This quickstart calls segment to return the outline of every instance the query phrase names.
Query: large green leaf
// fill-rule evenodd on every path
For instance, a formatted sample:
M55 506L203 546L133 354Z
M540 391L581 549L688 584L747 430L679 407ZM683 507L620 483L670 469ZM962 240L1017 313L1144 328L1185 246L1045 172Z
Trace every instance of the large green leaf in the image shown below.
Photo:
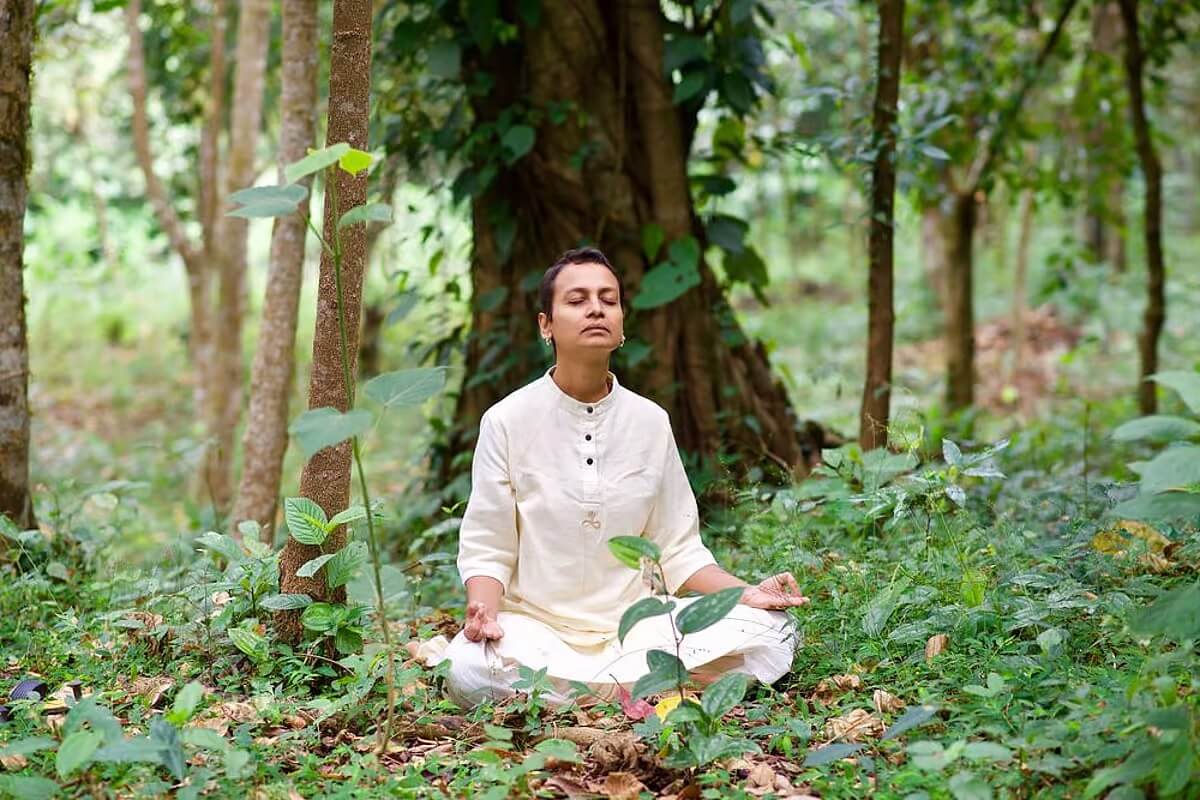
M674 654L664 650L652 649L646 653L647 666L650 672L665 672L670 673L672 677L677 683L687 678L687 671L683 662Z
M237 648L254 662L264 662L269 656L270 652L269 641L262 635L246 627L234 627L227 630L228 634L231 640Z
M192 716L203 697L203 688L200 683L193 681L187 684L176 693L170 716L173 723L179 725L186 723Z
M634 699L648 695L666 692L677 688L679 684L676 671L672 669L665 669L660 671L648 673L637 680L632 690L632 695Z
M72 773L85 766L91 761L92 756L99 747L103 739L102 733L90 730L79 730L67 736L59 747L56 756L56 771L60 778L65 778Z
M623 614L619 624L618 635L619 641L623 643L624 638L633 627L642 620L662 615L670 612L676 606L673 601L665 602L657 598L651 597L642 599L627 608Z
M702 710L711 719L719 719L735 707L744 697L747 687L747 677L744 673L731 672L705 688L702 698Z
M613 537L608 542L608 547L611 553L623 564L633 569L639 569L642 556L656 561L661 558L661 552L656 544L642 537L628 536Z
M1159 635L1175 641L1200 638L1200 582L1170 590L1162 595L1149 606L1132 617L1129 623L1130 628L1135 634L1148 636Z
M308 196L308 187L296 184L289 185L256 187L241 190L230 195L229 200L238 204L242 207L228 212L229 216L248 218L273 217L295 212L299 203Z
M313 603L306 608L302 614L301 620L304 627L315 632L322 633L329 631L337 624L337 609L329 603Z
M307 411L296 418L288 430L295 438L305 456L310 458L317 452L327 447L336 445L352 437L360 435L369 429L373 420L371 413L363 409L356 409L343 413L332 407L322 407Z
M338 551L325 567L326 581L329 588L333 589L344 585L352 579L367 559L367 549L365 543L358 541L352 541Z
M325 541L329 534L325 512L315 501L304 497L287 497L284 504L285 517L291 537L302 544L319 546Z
M1181 492L1164 492L1156 494L1144 494L1114 506L1108 513L1119 518L1151 521L1173 521L1184 520L1193 521L1200 520L1200 493Z
M930 705L912 706L885 731L881 739L886 740L893 739L909 730L919 726L933 718L937 711L937 707Z
M310 560L301 565L296 571L297 577L313 577L324 565L335 557L336 553L327 553Z
M694 267L686 267L671 261L657 264L644 275L638 292L630 304L636 309L645 310L661 306L673 301L700 283L700 272Z
M1143 440L1172 442L1190 438L1200 435L1200 423L1182 417L1167 415L1151 415L1132 420L1121 425L1112 434L1113 438L1119 441Z
M392 221L392 209L390 205L383 203L367 203L353 208L346 212L338 222L339 229L350 225L367 222L375 222L386 223Z
M514 125L504 133L501 142L505 151L505 157L506 163L511 164L528 154L536 142L536 134L535 129L527 125Z
M1200 415L1200 372L1178 370L1158 372L1148 378L1177 392L1184 402L1193 413Z
M1166 449L1145 465L1141 473L1140 492L1144 494L1151 494L1177 488L1200 484L1200 446L1184 445Z
M835 743L821 747L809 752L803 763L804 768L814 767L837 761L855 754L863 749L864 745L858 744Z
M720 621L739 603L744 591L742 587L731 587L702 597L683 609L676 618L677 626L680 632L685 635L703 630Z
M672 103L677 104L684 103L699 94L707 85L707 75L705 71L690 71L684 75L681 81L674 88Z
M419 405L443 389L446 381L446 368L442 367L405 369L381 374L368 381L362 390L370 398L387 408L395 408Z
M108 743L99 748L93 755L93 761L99 762L122 763L162 763L162 750L160 745L147 737L131 737Z
M285 170L285 178L290 184L303 177L333 165L350 150L350 144L341 142L319 150L312 151L304 158L287 166Z
M262 608L273 611L295 610L305 608L313 602L308 594L288 593L270 594L262 599L259 604Z
M50 779L34 776L12 775L0 775L0 795L10 795L18 800L48 800L59 795L60 788L57 783Z
M69 712L63 725L62 736L67 736L78 730L82 730L85 724L95 731L99 732L107 741L117 741L122 735L121 724L107 707L101 706L93 697L86 697L78 702Z

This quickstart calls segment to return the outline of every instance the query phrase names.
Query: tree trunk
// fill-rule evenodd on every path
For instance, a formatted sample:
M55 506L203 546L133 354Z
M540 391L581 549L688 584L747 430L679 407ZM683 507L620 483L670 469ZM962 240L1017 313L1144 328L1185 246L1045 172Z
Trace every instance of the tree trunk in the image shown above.
M215 445L208 450L209 458L206 473L215 506L222 515L228 513L231 506L235 432L240 417L243 379L242 330L245 302L245 282L248 220L224 216L218 209L217 240L218 287L217 302L213 316L215 323L215 348L210 390L211 407L209 429ZM231 106L229 146L226 163L226 188L221 200L232 192L253 185L256 175L254 159L261 122L271 4L268 0L247 0L240 4L236 52L233 101Z
M368 151L372 21L371 0L334 0L328 109L327 145L348 141L352 147ZM353 405L353 397L347 396L343 373L333 258L323 250L321 260L308 408L331 407L344 411ZM299 494L318 502L330 517L349 506L352 444L348 441L317 452L304 466ZM355 375L363 277L365 265L366 226L361 224L343 229L341 278L350 373ZM281 591L307 594L315 600L343 600L346 593L343 587L331 593L322 574L309 579L296 576L297 568L321 553L322 547L303 545L289 538L280 556ZM330 238L343 212L366 201L367 171L354 176L335 167L329 172L337 193L326 192L323 229ZM302 634L298 612L284 612L279 621L281 634L287 641L298 641ZM330 535L324 550L335 551L346 543L344 526Z
M487 189L473 197L472 293L476 298L503 286L507 291L502 302L486 311L475 306L466 349L465 379L454 415L458 423L439 464L438 489L460 473L463 460L454 457L471 449L478 420L487 407L542 372L547 364L536 340L536 278L564 250L589 239L603 249L623 275L628 300L635 295L643 274L663 257L647 259L640 244L643 227L653 222L662 227L668 242L690 235L703 243L703 230L695 216L686 176L688 122L671 102L672 87L663 72L663 18L655 0L616 4L593 1L544 4L538 25L522 23L515 41L466 55L467 70L484 70L496 78L493 92L471 98L476 125L488 124L519 98L540 109L571 101L581 110L560 123L542 122L532 152L498 173ZM709 267L700 260L700 284L665 306L644 311L629 309L625 328L631 344L649 343L650 354L633 366L627 362L630 345L614 354L614 368L632 388L653 398L669 412L679 447L713 460L722 444L743 458L734 468L740 473L768 461L782 473L804 473L824 442L800 430L782 385L772 374L764 348L743 334ZM571 160L585 145L591 151L580 166Z
M7 516L21 529L36 527L29 487L29 454L30 414L28 399L28 350L23 279L23 230L27 192L26 177L29 166L28 132L30 119L32 45L34 36L35 6L33 0L8 0L0 14L0 52L6 54L0 60L0 321L0 418L0 516Z
M1143 86L1144 57L1139 31L1137 0L1119 0L1125 31L1125 62L1132 120L1138 157L1144 177L1146 189L1143 224L1147 259L1147 301L1139 343L1141 370L1138 395L1140 411L1146 415L1155 413L1157 408L1156 385L1147 378L1158 370L1158 342L1165 320L1165 270L1162 240L1162 168L1154 144L1146 113Z
M893 259L896 124L903 39L904 0L881 0L878 4L879 23L873 129L875 156L871 177L871 211L869 224L868 333L865 382L861 407L859 441L864 450L887 447L894 335L894 282Z
M1095 261L1110 260L1122 243L1123 233L1119 212L1122 176L1115 173L1109 140L1115 120L1102 108L1089 108L1090 120L1084 132L1085 156L1085 204L1083 226L1083 239L1086 252ZM1120 49L1121 35L1120 10L1115 2L1100 2L1092 9L1090 50L1081 73L1079 95L1093 98L1110 87L1113 71L1110 66L1115 60ZM1110 266L1121 269L1119 262L1111 261Z
M938 204L934 203L923 208L921 214L921 254L927 289L933 300L936 313L944 320L948 301L946 295L946 278L949 254L943 231L946 225L946 214Z
M976 206L973 194L954 194L952 198L952 209L943 228L948 253L946 279L945 337L947 376L945 402L948 410L960 410L973 404L975 379L974 358L973 243L976 215Z
M306 198L299 213L276 218L272 235L270 263L258 343L252 370L249 411L243 439L243 467L232 529L242 520L255 520L260 524L264 541L271 541L280 490L282 464L287 445L288 406L292 380L298 305L302 282L309 203ZM314 141L317 73L318 67L317 0L284 0L280 139L278 179L282 184L285 165L303 158ZM311 186L311 177L301 182Z

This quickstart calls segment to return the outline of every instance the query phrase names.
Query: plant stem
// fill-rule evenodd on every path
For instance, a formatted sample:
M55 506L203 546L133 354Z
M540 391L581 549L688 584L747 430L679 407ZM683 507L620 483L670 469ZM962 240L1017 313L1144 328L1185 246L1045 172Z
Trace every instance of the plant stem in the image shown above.
M368 544L373 567L378 619L387 661L386 685L387 689L387 707L384 726L380 729L377 749L380 754L385 753L392 733L394 709L396 698L394 657L382 588L380 557L369 493L361 458L359 439L355 435L351 440L353 457L360 484L360 491L366 514L368 533ZM341 276L342 252L340 228L335 220L333 247L334 272L342 367L347 400L346 407L348 412L354 405L354 387L350 369L348 336ZM332 207L339 212L335 180L328 183L328 191L332 192Z

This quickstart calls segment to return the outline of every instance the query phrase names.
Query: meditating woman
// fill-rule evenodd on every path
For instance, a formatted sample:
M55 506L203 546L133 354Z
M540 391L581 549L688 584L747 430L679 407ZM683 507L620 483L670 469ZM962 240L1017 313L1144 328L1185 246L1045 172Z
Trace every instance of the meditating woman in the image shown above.
M458 568L468 596L466 623L443 654L452 662L447 681L448 695L463 708L513 695L521 666L547 670L549 704L566 704L581 682L597 697L609 699L647 672L646 654L651 648L677 652L672 620L666 615L643 620L620 642L616 633L625 608L657 591L706 594L732 587L745 587L740 604L722 621L683 638L680 657L693 679L702 685L734 670L770 684L789 671L794 655L795 627L783 609L807 604L790 572L776 575L753 587L721 569L700 539L697 506L665 411L654 402L620 385L609 368L610 353L624 343L621 279L600 250L586 248L567 252L545 272L540 289L539 329L556 362L542 377L510 394L483 414L472 467L472 488L461 527ZM616 536L644 536L661 548L661 572L629 569L612 555L606 543ZM695 599L675 599L675 616Z

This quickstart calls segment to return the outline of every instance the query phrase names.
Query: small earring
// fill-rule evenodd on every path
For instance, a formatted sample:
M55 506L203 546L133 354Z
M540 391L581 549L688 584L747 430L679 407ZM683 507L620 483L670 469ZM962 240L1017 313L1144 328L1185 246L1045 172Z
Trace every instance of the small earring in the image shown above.
M621 348L624 344L626 340L626 338L624 334L622 334L621 340L619 345L617 346Z
M543 337L542 336L545 347L546 346L550 346L551 344L551 337L547 336Z

